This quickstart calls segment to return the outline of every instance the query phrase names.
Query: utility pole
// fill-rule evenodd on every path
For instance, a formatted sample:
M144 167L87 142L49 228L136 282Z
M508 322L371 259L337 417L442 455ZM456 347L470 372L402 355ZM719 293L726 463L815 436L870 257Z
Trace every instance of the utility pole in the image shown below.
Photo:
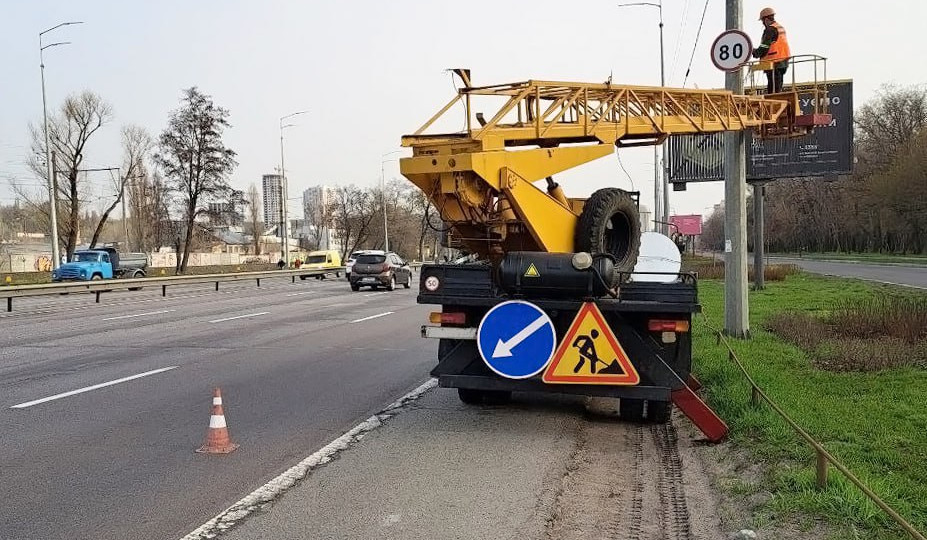
M654 231L659 230L668 235L668 229L665 224L657 228L661 219L664 223L669 221L669 203L668 184L661 179L662 161L662 156L665 152L665 142L661 145L654 145L654 200L653 219L655 223ZM657 8L659 12L660 65L661 86L665 87L665 65L664 50L662 0L655 2L643 1L618 4L618 7L649 6ZM661 198L661 188L664 192ZM664 171L664 178L667 177Z
M385 162L396 161L396 159L385 159L387 156L396 154L401 152L401 150L396 150L394 151L388 152L381 155L381 195L383 212L384 226L384 251L389 251L388 242L387 205L385 183Z
M54 157L50 144L44 71L44 50L51 47L66 45L71 42L59 42L43 45L43 35L63 26L82 24L82 21L68 21L44 30L38 34L39 40L40 63L42 94L44 132L47 172L47 177L49 184L50 223L52 248L52 269L58 269L60 265L60 258L57 217L57 185L55 180L56 168Z
M749 338L749 319L747 281L746 203L745 136L743 131L729 131L724 134L725 219L725 333L736 338ZM726 0L726 29L742 29L743 9L741 0ZM725 88L737 95L743 95L742 69L737 69L727 73L725 77Z
M117 178L120 182L121 193L120 191L121 203L122 219L124 227L125 237L125 251L130 251L129 238L129 228L127 219L126 202L126 183L128 178L124 179L120 178L121 170L117 170Z
M283 254L282 259L289 268L289 239L287 207L288 190L286 174L284 162L284 136L283 132L284 128L291 127L296 124L288 124L284 125L283 121L288 118L307 113L307 109L286 115L280 118L280 160L281 192L280 211L281 215L280 224L280 228L282 239L281 245Z
M764 264L764 234L765 222L764 218L765 188L765 184L761 182L752 183L753 189L754 229L754 286L755 290L761 290L765 288Z

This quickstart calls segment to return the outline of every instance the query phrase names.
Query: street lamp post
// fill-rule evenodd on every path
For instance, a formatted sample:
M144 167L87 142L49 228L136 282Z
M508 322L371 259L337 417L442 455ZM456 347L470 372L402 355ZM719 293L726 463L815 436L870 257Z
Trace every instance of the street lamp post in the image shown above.
M661 181L661 176L662 162L661 158L665 149L665 142L661 145L654 145L654 218L659 222L659 217L662 216L662 222L669 222L669 194L667 182ZM661 86L665 86L665 72L664 43L663 30L664 26L662 8L662 0L656 2L636 2L620 4L618 7L644 6L655 7L659 10L660 63ZM664 234L669 233L665 224L662 227ZM661 188L663 191L663 196L661 201L660 192Z
M51 237L52 247L52 268L57 269L60 265L60 257L57 221L57 186L55 174L55 166L53 162L50 144L47 110L47 103L44 72L44 49L68 44L71 42L59 42L43 45L43 35L63 26L78 24L82 24L82 21L69 21L57 25L39 33L40 66L43 108L43 116L45 147L46 151L47 179L49 185Z
M389 251L388 242L387 208L386 201L385 178L385 163L396 160L391 160L383 159L388 156L396 154L401 152L401 150L397 150L388 152L381 155L381 194L383 211L384 227L384 251Z
M284 125L283 120L309 112L308 110L303 110L286 115L280 118L280 171L281 177L280 226L280 230L282 238L282 259L289 268L289 239L287 207L288 188L284 163L284 137L283 132L284 128L293 126L296 124L288 124Z

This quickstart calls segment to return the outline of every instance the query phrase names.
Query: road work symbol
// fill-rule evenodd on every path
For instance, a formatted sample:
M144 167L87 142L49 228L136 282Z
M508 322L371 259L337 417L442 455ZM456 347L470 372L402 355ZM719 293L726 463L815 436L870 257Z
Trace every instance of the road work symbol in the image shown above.
M488 367L503 378L522 379L534 376L543 371L550 361L556 346L556 337L552 319L541 309L528 301L514 300L501 303L493 307L482 319L477 332L477 342L479 353Z
M536 267L534 263L531 263L527 269L524 275L524 277L540 277L540 274Z
M586 302L577 314L542 378L545 383L584 384L635 385L640 383L639 375L598 308L593 302Z

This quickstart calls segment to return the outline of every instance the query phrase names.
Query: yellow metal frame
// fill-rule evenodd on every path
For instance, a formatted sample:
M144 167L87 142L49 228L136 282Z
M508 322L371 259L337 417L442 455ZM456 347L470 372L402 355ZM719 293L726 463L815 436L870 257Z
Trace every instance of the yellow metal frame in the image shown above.
M488 257L514 249L555 252L571 252L580 207L571 199L570 209L549 193L534 186L534 182L610 154L613 147L658 144L671 134L735 131L775 124L796 105L787 99L733 94L724 90L705 90L528 80L516 83L479 87L466 86L416 132L402 137L402 146L413 148L413 157L400 159L400 172L423 191L471 251ZM429 134L425 132L457 104L463 104L467 121L464 132ZM475 111L474 101L497 98L503 102L487 122Z

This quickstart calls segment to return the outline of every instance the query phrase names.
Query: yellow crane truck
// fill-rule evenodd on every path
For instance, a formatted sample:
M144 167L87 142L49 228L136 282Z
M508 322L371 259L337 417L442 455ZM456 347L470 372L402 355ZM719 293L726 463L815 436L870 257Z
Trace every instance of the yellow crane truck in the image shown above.
M438 362L432 373L443 387L455 387L465 403L504 402L514 392L554 392L619 398L620 416L630 421L667 422L674 403L712 442L724 438L728 427L693 391L698 384L691 375L691 316L699 311L696 275L681 273L664 283L635 279L634 270L640 247L639 194L611 187L597 190L587 199L567 197L553 175L613 153L614 148L659 144L669 135L754 129L756 136L779 137L805 132L830 120L825 112L801 116L796 89L773 95L735 95L728 91L531 80L490 86L471 86L469 70L453 70L463 82L456 95L416 132L402 137L402 146L412 148L412 155L400 160L400 172L428 196L451 238L472 256L467 264L425 264L420 271L418 303L441 306L422 327L422 337L438 339ZM459 132L429 133L439 122L465 123ZM463 108L465 118L448 114L456 106Z

